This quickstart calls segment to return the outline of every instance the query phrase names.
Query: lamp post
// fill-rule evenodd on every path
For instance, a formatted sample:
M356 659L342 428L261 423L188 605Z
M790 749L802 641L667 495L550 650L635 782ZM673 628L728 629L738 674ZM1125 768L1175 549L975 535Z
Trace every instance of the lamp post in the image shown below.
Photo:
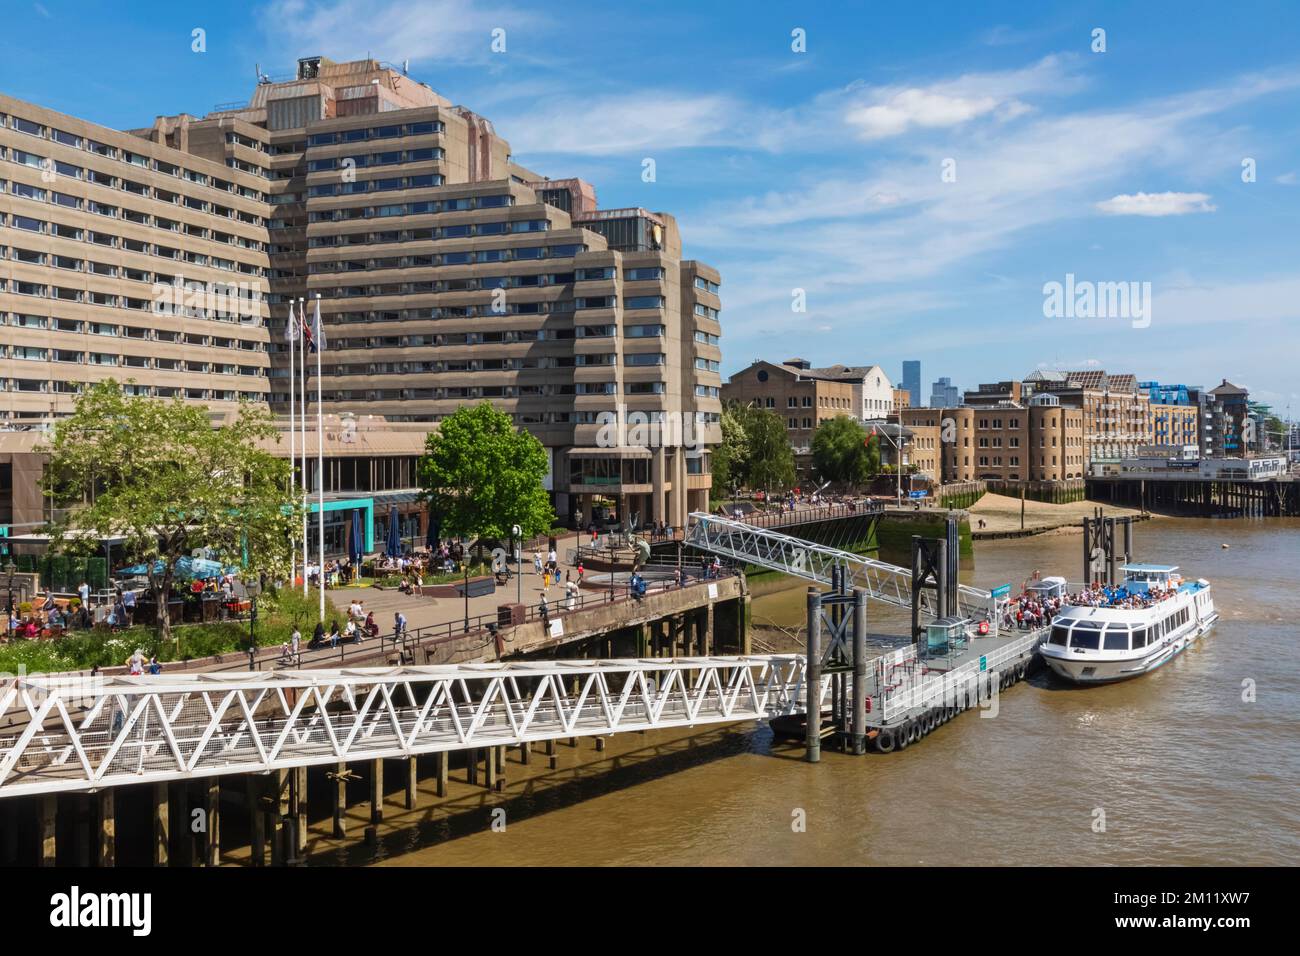
M256 651L257 649L255 631L255 626L257 619L257 596L253 594L250 598L249 629L250 629L249 638L249 669L252 670L256 669Z
M464 584L463 590L464 598L464 629L467 633L469 629L469 556L467 552L462 562L463 566Z
M522 583L521 544L522 528L516 524L512 525L511 534L512 553L515 564L515 572L517 584L517 603L522 603L521 593Z
M17 569L16 564L11 560L6 565L7 583L6 622L7 639L12 641L13 605L13 579Z

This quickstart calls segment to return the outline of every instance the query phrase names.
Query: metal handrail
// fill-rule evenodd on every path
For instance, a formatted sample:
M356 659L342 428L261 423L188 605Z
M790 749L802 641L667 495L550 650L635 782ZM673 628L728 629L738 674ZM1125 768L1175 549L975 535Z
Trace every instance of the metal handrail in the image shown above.
M347 660L349 647L353 656L373 656L377 640L380 653L400 653L403 659L413 662L416 650L477 636L492 639L499 634L507 644L514 639L505 633L518 625L511 623L501 624L498 613L477 614L467 620L463 617L453 620L406 630L400 634L395 631L349 641L341 640L337 646L311 648L304 646L298 654L274 659L271 664L298 669L314 666L336 659L342 664ZM640 599L631 593L629 585L615 583L612 590L608 588L580 592L570 607L568 596L547 602L547 614L543 616L539 602L525 605L523 624L554 620L600 605ZM684 577L680 588L695 587L736 575L734 568L722 567L716 575L708 576L704 571L708 566L702 564L700 573L691 578ZM647 582L647 594L678 589L676 582ZM673 570L677 565L651 565L645 570ZM255 667L260 670L262 661L256 661Z

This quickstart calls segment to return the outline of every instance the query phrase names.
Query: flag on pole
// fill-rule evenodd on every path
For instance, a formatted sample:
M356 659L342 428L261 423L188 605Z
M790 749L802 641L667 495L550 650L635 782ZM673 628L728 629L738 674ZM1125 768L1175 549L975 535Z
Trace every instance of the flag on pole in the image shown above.
M305 304L302 304L298 318L299 330L306 347L308 348L310 352L315 352L317 347L312 330L308 323L307 318Z
M313 318L309 341L313 352L315 352L318 348L322 350L326 347L326 342L324 330L322 325L320 307L320 299L318 296L315 301Z
M293 343L297 341L299 334L299 327L295 317L292 303L291 301L285 332L285 337L286 341Z

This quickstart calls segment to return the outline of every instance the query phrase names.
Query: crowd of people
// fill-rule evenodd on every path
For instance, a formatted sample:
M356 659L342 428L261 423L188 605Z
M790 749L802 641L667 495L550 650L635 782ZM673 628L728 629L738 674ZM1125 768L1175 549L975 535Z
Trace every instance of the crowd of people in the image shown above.
M11 635L16 638L31 639L57 636L75 630L88 630L99 624L106 624L114 632L133 625L137 602L137 591L118 585L110 594L101 595L98 604L87 582L83 581L78 587L76 597L58 598L49 590L30 604L26 613L16 601L9 613L9 619L0 640L5 640Z
M1026 594L1014 603L1008 603L1003 613L1002 626L1008 630L1013 627L1024 630L1031 630L1050 624L1065 602L1059 597L1039 598Z
M1152 587L1144 592L1130 591L1127 587L1099 584L1091 588L1085 587L1082 591L1070 596L1070 603L1079 606L1102 607L1121 609L1146 609L1174 594L1174 590L1168 590Z

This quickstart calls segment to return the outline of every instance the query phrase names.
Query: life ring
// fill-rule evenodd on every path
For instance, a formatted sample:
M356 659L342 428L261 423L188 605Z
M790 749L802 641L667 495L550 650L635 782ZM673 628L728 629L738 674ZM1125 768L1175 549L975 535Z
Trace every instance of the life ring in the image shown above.
M988 621L980 621L978 628L978 633L982 636L989 634L989 626Z
M878 751L882 753L889 753L894 751L896 746L895 733L892 728L882 728L876 738L876 746Z

